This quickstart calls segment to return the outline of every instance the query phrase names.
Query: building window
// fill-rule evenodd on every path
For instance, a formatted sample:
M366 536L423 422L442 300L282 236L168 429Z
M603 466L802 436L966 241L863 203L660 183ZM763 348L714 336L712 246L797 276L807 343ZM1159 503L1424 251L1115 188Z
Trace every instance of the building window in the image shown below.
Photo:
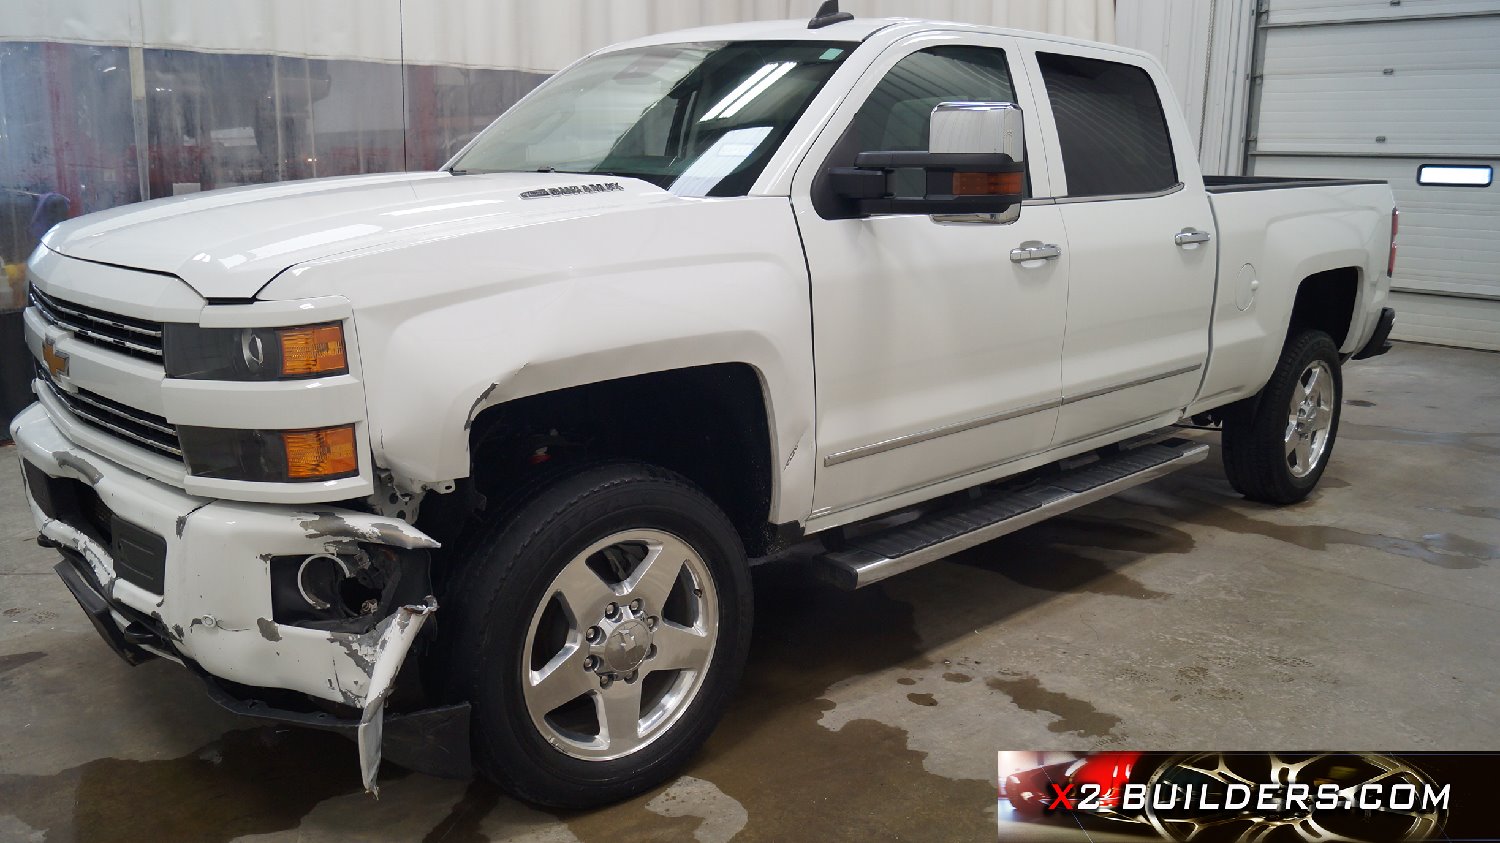
M1493 181L1493 167L1488 165L1421 165L1418 170L1417 181L1420 186L1444 186L1489 187Z

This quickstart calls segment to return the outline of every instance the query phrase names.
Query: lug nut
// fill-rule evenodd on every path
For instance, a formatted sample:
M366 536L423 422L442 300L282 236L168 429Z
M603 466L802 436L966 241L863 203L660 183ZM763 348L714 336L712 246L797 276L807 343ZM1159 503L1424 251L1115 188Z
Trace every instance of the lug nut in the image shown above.
M591 627L586 630L585 638L589 643L597 643L602 636L602 631L597 627Z
M600 688L608 688L613 683L614 679L613 675L610 674L600 675Z
M641 611L642 605L642 601L639 599L637 599L632 601L629 605L630 610L637 613Z
M617 604L613 603L609 603L606 607L605 612L606 618L614 619L619 614L619 608Z
M637 680L638 675L637 671L631 671L624 676L624 681L627 683L633 683Z
M657 654L657 646L653 644L649 648L645 658L650 659L654 658Z
M646 623L649 629L655 629L658 623L658 618L653 616L646 618Z
M584 669L588 671L593 671L599 666L599 661L597 657L590 655L585 658L584 663Z

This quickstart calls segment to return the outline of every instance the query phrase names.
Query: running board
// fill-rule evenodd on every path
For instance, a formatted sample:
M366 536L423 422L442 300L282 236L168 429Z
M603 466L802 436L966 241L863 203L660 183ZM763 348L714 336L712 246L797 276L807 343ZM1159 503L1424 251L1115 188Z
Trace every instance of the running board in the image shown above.
M1163 476L1203 460L1209 451L1208 444L1176 438L1105 456L1096 461L1039 480L1023 488L988 493L976 499L926 515L914 521L850 539L843 548L816 557L824 575L841 588L856 589L912 569Z

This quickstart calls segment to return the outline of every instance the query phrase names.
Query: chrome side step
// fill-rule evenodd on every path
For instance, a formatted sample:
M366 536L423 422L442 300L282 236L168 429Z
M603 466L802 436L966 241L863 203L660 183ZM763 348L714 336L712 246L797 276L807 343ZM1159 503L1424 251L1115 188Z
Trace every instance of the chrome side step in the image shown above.
M1114 454L1065 472L1041 479L1023 488L990 493L958 506L939 510L910 522L851 539L845 547L816 557L823 573L837 586L848 589L859 588L977 545L1202 461L1208 455L1209 445L1185 439L1170 439Z

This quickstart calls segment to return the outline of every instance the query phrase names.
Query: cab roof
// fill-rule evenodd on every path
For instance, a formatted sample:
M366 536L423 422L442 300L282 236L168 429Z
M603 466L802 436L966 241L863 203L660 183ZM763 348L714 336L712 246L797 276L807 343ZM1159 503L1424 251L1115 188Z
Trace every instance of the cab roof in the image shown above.
M780 41L797 40L858 43L879 30L896 24L921 22L910 18L856 18L816 29L808 29L808 20L770 20L706 26L659 33L612 45L610 49L690 42L746 41Z
M1134 55L1147 55L1142 52L1104 43L1039 32L938 20L899 17L877 18L857 18L810 30L806 19L760 21L717 25L677 30L650 35L605 47L602 52L656 45L696 42L745 41L805 41L860 43L879 33L883 40L895 40L910 34L933 30L979 32L1084 46L1091 46Z

